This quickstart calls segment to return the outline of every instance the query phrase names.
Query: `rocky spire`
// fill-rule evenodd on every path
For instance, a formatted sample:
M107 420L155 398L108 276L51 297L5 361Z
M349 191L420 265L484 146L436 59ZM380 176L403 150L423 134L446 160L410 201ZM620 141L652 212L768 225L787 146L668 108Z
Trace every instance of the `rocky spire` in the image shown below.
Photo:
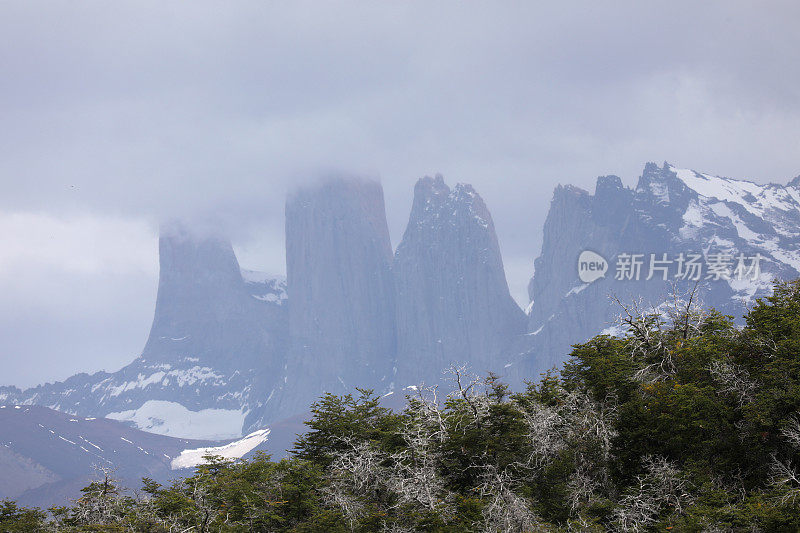
M279 303L268 302L254 297L243 279L237 259L229 241L218 235L200 235L178 221L162 225L159 246L160 267L158 292L152 328L142 355L144 360L171 362L180 357L192 357L217 368L232 368L240 370L254 368L282 366L282 346L286 342L281 338L286 328L286 311Z
M395 349L395 330L391 263L392 255L381 184L372 180L335 178L297 191L288 198L286 205L286 237L287 279L289 298L289 329L291 341L291 360L288 376L296 382L286 385L295 394L305 395L300 402L315 398L324 391L351 391L353 387L380 387L389 383Z
M496 358L513 336L524 331L524 314L510 296L491 215L480 197L470 185L458 184L451 190L440 175L420 179L417 183L409 222L394 259L398 341L398 385L416 384L419 380L434 381L451 362L467 362L479 373L503 370L503 362Z

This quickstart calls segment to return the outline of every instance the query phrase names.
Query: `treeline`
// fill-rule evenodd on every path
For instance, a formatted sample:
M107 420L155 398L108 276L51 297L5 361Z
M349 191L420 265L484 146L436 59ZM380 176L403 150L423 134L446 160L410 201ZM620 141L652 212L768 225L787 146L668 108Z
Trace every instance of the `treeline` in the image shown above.
M800 531L800 407L800 282L776 284L773 296L759 301L746 316L746 326L737 329L730 318L698 306L692 294L649 310L635 303L623 306L621 322L628 332L624 338L600 336L575 347L565 367L513 394L495 375L477 379L461 368L451 368L452 390L420 386L401 413L387 410L370 390L347 396L326 395L313 405L307 433L299 437L289 459L274 462L264 455L242 462L210 457L193 475L164 487L146 478L137 493L122 492L109 474L88 486L72 506L43 511L20 508L8 501L0 504L0 531L62 531L233 532L244 531L361 532L665 531Z

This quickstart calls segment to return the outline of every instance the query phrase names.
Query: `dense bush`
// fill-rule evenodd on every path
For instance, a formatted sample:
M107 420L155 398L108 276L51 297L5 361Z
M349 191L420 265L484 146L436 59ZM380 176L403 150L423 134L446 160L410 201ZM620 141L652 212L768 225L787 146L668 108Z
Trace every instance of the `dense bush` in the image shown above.
M212 457L191 476L165 487L145 478L141 495L128 497L106 476L84 489L84 496L69 507L51 510L51 517L4 502L0 508L0 531L293 531L297 532L404 531L462 532L467 531L799 531L800 522L800 430L800 282L777 284L773 296L758 302L746 317L746 326L738 329L729 318L678 298L649 311L636 304L623 306L621 321L628 331L624 338L600 336L576 347L560 373L550 373L515 394L493 375L477 380L460 367L451 369L452 391L420 386L400 414L384 408L370 390L342 397L327 395L313 405L307 433L298 439L290 458L275 463L265 454L246 461L227 461Z

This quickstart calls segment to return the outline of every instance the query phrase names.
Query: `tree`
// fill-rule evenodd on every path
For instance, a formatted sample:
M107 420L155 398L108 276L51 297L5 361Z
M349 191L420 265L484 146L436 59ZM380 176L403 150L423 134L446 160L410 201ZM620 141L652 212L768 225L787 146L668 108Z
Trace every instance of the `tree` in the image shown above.
M23 533L45 531L46 523L45 524L46 514L39 509L32 509L18 506L15 502L6 499L0 501L0 531L12 533L17 532Z

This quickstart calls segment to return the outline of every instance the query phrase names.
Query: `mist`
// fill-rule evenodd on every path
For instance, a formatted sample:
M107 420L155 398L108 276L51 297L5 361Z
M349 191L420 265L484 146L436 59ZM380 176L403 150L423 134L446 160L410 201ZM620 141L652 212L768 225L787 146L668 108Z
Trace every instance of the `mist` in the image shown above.
M157 234L160 221L176 217L211 224L230 235L243 268L283 273L283 203L289 190L331 172L379 178L384 188L392 245L397 246L407 222L415 180L441 172L448 183L470 182L483 197L494 218L512 294L523 308L553 187L562 182L592 189L597 175L616 174L633 187L646 161L664 162L723 176L784 183L800 172L800 67L790 51L800 48L795 25L800 9L796 3L691 2L535 3L272 3L57 3L4 3L0 9L0 109L4 126L0 131L0 350L5 370L0 383L27 386L82 371L116 370L141 352L151 322L157 284Z

